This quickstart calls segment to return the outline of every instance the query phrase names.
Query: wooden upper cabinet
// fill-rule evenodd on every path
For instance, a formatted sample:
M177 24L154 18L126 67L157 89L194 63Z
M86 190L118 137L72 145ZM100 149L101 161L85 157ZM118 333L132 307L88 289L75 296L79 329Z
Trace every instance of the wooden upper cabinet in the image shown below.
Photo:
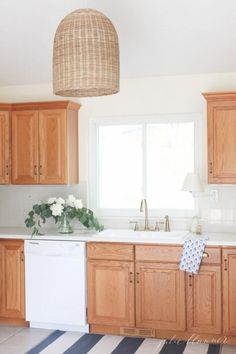
M0 184L9 184L10 182L10 115L8 111L1 111L1 106L0 108Z
M221 265L201 265L200 272L196 275L192 275L190 274L186 275L187 281L187 327L189 332L194 333L221 334Z
M21 104L13 104L12 123L12 184L74 184L78 183L78 113L79 105L66 101L60 101L56 102L49 102Z
M0 306L0 317L5 318L19 319L24 320L25 316L25 292L24 263L24 242L20 240L0 240L0 260L1 278L0 297L1 301Z
M222 254L223 262L223 333L226 335L231 335L236 336L236 248L228 249L223 249L223 256Z
M44 110L39 112L39 155L40 165L39 167L40 183L45 184L66 184L68 175L67 166L67 120L67 114L66 110Z
M12 184L36 184L39 182L38 175L38 160L39 162L38 153L38 111L32 111L16 111L12 112Z
M207 101L208 136L208 183L236 183L236 92L226 93L228 92L222 93L204 93L203 95Z
M173 330L184 331L186 327L185 310L185 274L179 270L179 264L163 263L136 263L136 324L138 327L151 328L162 330Z

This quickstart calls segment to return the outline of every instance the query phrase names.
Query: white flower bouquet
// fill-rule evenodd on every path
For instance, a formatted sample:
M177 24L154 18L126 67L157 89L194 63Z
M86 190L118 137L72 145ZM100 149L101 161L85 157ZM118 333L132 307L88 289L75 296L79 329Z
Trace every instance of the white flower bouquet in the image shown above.
M28 216L25 222L26 227L32 229L32 235L39 234L38 228L40 228L42 223L46 223L46 219L53 218L57 224L58 223L62 224L71 220L76 219L81 222L81 224L87 228L91 229L95 229L97 231L102 231L103 227L98 221L91 210L84 207L80 199L76 199L73 195L69 195L67 199L52 197L45 202L33 205L32 210L28 214ZM74 230L70 229L71 230L67 232L72 232Z

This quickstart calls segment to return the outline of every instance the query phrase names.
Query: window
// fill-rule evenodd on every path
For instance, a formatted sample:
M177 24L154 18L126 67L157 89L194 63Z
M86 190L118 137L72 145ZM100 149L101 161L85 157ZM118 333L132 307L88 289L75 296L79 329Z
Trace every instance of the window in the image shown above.
M90 196L91 206L99 215L115 215L119 216L131 214L139 208L140 202L143 197L147 199L149 208L154 210L189 211L194 211L194 200L190 194L180 190L187 172L194 171L195 163L195 153L194 144L196 137L197 123L199 116L191 114L189 115L169 115L154 117L140 117L98 118L92 121L91 127L93 134L91 138L92 143L90 157Z
M142 149L142 125L116 125L114 126L100 126L98 129L98 208L117 208L121 209L126 208L136 208L142 196L142 177L143 172Z

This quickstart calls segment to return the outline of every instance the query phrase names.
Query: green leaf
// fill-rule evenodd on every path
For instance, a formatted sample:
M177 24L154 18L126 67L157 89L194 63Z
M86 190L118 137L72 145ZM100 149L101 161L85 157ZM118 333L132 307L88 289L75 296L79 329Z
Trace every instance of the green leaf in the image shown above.
M68 218L72 220L75 219L79 220L86 228L94 229L97 231L101 231L104 229L103 225L100 225L99 221L94 215L93 211L84 207L80 209L75 209L77 208L67 206L64 211L63 216L56 216L52 215L52 212L50 208L50 205L46 203L38 204L33 205L33 209L28 213L28 216L25 221L26 228L33 228L32 234L39 234L38 228L35 226L37 221L38 226L41 227L41 222L44 223L46 222L46 219L53 218L56 223L61 222L65 214L66 214Z

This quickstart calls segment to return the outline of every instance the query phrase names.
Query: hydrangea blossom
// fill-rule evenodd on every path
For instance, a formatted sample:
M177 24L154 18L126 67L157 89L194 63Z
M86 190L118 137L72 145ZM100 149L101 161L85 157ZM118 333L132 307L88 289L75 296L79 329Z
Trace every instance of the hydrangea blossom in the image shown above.
M53 216L61 216L62 214L62 212L64 208L62 204L56 203L54 205L53 203L50 207Z
M47 203L50 204L54 204L52 203L56 202L57 198L55 197L50 197L49 199L48 197Z
M71 193L66 200L60 197L59 198L53 197L48 198L46 202L41 202L33 205L33 209L28 213L28 217L25 221L26 226L32 229L32 235L36 234L40 234L38 228L41 228L41 223L45 223L48 218L53 217L56 223L61 223L66 218L71 220L76 219L81 222L83 226L87 228L94 229L97 231L103 231L103 226L99 224L98 220L94 215L92 211L83 206L81 199L76 199Z
M66 204L71 207L74 207L74 203L76 199L71 193L66 200Z
M74 202L74 207L77 209L81 209L83 206L82 201L80 199L76 199Z
M62 198L60 197L56 199L56 203L59 204L65 204L65 200Z

